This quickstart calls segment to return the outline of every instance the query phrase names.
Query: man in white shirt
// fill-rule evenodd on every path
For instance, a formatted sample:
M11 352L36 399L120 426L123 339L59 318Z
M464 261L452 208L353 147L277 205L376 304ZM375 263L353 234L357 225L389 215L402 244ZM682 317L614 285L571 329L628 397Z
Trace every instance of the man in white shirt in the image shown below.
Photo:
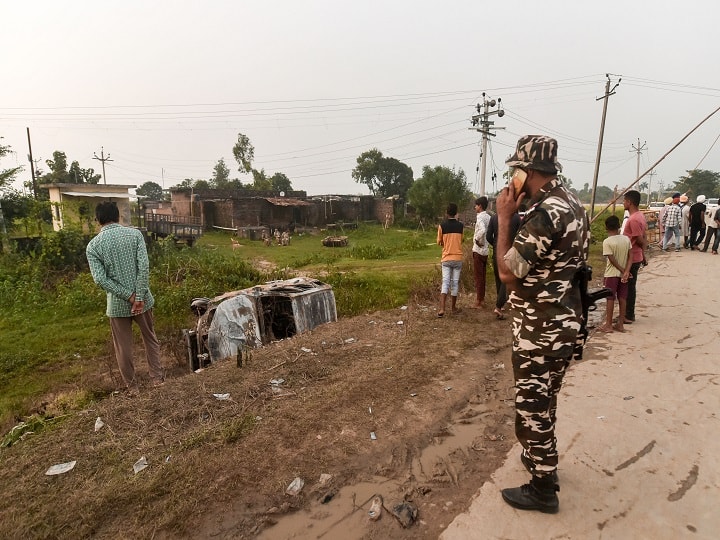
M487 263L489 252L489 245L486 236L490 220L490 216L487 211L488 201L487 197L481 196L475 200L475 210L477 214L473 240L473 246L472 250L473 262L474 278L476 293L476 301L473 307L477 309L485 307L484 301L485 295Z
M715 206L706 208L704 219L705 219L706 231L704 242L704 247L699 251L707 252L712 237L713 239L712 254L718 254L718 248L720 244L720 206Z

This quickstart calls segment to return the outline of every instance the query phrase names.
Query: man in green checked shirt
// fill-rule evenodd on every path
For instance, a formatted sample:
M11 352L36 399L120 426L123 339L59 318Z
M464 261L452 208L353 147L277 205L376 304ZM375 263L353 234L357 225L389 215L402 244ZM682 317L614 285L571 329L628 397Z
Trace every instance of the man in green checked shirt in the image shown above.
M109 318L118 366L125 385L132 394L138 391L133 360L133 342L132 325L133 321L138 325L141 331L151 378L155 386L161 385L164 379L160 356L160 347L154 331L153 312L154 299L149 288L149 262L143 235L140 231L119 224L119 210L114 202L102 202L95 209L96 218L102 227L100 232L87 244L86 253L93 279L107 294L107 307L106 314Z

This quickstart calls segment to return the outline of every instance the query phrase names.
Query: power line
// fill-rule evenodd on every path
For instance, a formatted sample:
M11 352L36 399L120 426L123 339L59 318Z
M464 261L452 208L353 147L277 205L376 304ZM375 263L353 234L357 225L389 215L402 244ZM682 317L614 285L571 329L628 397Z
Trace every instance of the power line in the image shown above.
M698 170L700 166L717 142L720 137L720 133L715 139L710 147L698 163L694 168L693 170Z
M343 101L400 98L407 99L421 99L426 97L467 94L479 95L483 90L454 90L426 93L391 94L387 95L342 97L317 98L284 100L264 100L258 101L176 104L156 104L122 105L80 106L27 107L0 107L0 111L5 110L48 110L75 109L90 110L115 108L120 109L145 108L180 107L225 106L264 105L268 104L273 105L284 103L301 103L327 101ZM493 91L520 89L533 89L544 86L554 86L573 81L580 81L589 77L596 77L596 75L585 76L511 86L489 89ZM596 81L588 81L589 84Z

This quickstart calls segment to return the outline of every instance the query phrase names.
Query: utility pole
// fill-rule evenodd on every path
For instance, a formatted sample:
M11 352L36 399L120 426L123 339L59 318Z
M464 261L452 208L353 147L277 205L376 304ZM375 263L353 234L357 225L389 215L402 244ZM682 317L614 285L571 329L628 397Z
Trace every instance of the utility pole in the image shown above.
M109 153L107 157L104 156L104 147L101 146L101 157L97 157L96 153L94 153L94 157L92 158L102 162L103 178L103 183L106 184L105 167L105 162L108 161L115 161L111 159L110 160L110 155Z
M29 151L28 158L30 162L32 182L31 182L33 193L34 198L37 199L38 197L38 189L33 157L31 143L29 127L26 128L27 134L28 143Z
M648 195L647 204L649 207L652 190L651 192L653 175L654 177L657 173L653 169L652 171L648 173L649 178L648 187ZM639 174L638 172L638 176L639 178Z
M615 90L622 80L620 78L611 91L610 86L611 82L609 74L606 74L607 80L603 97L595 99L597 100L595 101L604 100L603 109L600 132L597 152L595 168L593 180L590 208L590 219L592 220L594 213L594 209L597 183L598 179L603 140L606 116L607 110L608 98L615 93Z
M643 151L646 150L646 141L640 146L640 139L638 138L637 148L635 145L631 145L632 149L631 152L637 153L636 179L637 180L640 175L640 156Z
M482 93L483 101L482 105L478 103L476 106L477 114L472 116L471 121L473 127L470 128L482 133L481 168L480 196L486 195L485 187L487 142L488 142L488 136L497 136L491 130L506 129L503 127L493 127L494 121L490 121L489 117L496 114L500 117L504 116L504 111L501 104L501 98L495 99L487 99L485 92ZM498 105L498 110L490 111L491 107Z

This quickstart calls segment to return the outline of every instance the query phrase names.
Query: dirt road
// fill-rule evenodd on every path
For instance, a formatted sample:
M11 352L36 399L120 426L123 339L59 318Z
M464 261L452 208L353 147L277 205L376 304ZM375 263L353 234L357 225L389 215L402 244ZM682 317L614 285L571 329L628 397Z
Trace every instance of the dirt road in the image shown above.
M441 536L442 540L582 538L716 539L720 530L720 512L716 511L720 484L720 417L720 369L718 365L720 302L720 257L697 252L684 251L655 256L639 278L637 320L624 334L595 334L589 344L588 357L569 372L558 406L558 436L560 447L560 514L550 515L516 510L503 503L498 490L526 482L527 476L519 462L519 444L515 444L504 463L480 489L467 511L458 516Z

